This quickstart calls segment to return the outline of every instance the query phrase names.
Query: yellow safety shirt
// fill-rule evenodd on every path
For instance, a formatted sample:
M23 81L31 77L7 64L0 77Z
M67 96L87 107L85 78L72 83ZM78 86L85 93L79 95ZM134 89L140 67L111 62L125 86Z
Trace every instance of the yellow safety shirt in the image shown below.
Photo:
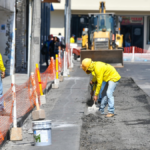
M121 77L114 67L106 63L104 63L99 61L97 62L92 62L89 67L88 70L92 73L93 77L92 82L96 82L97 80L97 83L95 95L98 96L100 91L101 87L103 81L107 82L110 81L116 82L120 80L121 78Z
M6 70L3 63L2 55L0 53L0 70L3 72Z
M75 43L75 41L73 37L70 38L70 43Z

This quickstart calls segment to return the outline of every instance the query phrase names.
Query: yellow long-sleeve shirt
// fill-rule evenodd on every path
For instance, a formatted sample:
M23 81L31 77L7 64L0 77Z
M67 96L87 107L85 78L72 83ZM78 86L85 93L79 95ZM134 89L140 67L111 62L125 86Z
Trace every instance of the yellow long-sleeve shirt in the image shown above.
M91 72L93 76L93 77L92 81L95 82L97 81L97 83L95 95L97 96L99 94L101 87L103 81L107 82L110 81L116 82L120 80L121 78L121 77L114 67L110 65L99 61L100 62L92 62L89 67L88 70L91 71Z
M75 43L75 40L72 36L70 39L70 43Z
M6 70L3 63L2 55L0 53L0 69L2 72L6 72L4 71Z

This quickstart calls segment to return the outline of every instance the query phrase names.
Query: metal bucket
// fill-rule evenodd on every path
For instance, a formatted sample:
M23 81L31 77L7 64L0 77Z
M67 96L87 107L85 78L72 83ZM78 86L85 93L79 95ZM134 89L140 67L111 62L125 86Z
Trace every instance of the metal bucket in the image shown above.
M51 121L49 120L44 120L40 121L33 121L32 124L34 138L35 144L35 146L46 146L51 145Z

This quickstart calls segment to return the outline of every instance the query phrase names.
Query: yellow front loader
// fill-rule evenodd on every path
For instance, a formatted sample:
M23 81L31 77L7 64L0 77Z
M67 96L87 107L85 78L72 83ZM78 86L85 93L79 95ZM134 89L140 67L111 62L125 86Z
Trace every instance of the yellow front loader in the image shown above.
M117 34L116 31L116 24L118 19L117 16L116 17L114 13L105 13L105 2L101 2L100 5L100 13L97 13L89 14L88 33L89 34L84 34L82 37L82 44L83 48L81 51L81 61L85 58L90 58L94 61L100 61L111 64L112 65L115 67L123 67L123 47L122 49L123 41L123 35Z

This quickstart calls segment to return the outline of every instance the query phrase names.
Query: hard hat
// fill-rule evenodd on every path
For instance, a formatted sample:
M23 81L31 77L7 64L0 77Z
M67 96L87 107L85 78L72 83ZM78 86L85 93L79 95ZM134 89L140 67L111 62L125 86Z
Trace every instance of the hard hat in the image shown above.
M85 58L82 62L82 69L86 72L88 69L92 61L90 58Z

